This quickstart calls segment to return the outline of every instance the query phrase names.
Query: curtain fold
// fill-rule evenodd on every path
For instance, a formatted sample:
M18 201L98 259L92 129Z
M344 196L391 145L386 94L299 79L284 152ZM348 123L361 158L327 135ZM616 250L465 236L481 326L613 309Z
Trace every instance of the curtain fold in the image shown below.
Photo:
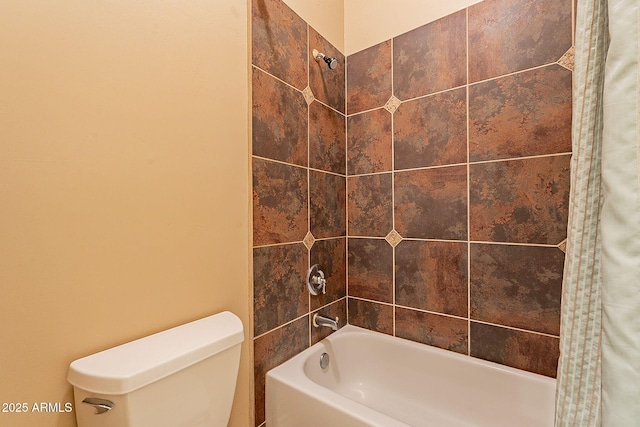
M575 63L573 81L573 95L571 185L567 239L567 250L564 269L560 341L560 355L557 379L556 408L556 427L599 427L601 423L601 291L602 287L600 217L603 202L601 180L603 114L603 90L605 63L608 46L608 20L606 0L579 0L576 21Z
M556 427L623 427L640 425L640 84L639 61L640 13L639 0L578 0L576 30L572 136L573 146L570 210L564 278L556 407Z

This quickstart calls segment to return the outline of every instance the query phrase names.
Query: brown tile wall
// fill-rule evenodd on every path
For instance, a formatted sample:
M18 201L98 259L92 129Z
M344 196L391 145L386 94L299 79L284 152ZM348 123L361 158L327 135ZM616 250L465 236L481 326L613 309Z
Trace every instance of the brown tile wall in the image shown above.
M569 184L572 61L563 56L571 46L572 0L487 0L346 58L280 0L252 0L252 118L255 426L264 423L264 373L331 333L313 328L310 319L316 310L351 324L554 377L558 358L559 307ZM323 266L328 282L327 294L311 298L304 284L307 269L316 262ZM334 72L312 58L313 48L338 58L340 65Z
M568 211L572 64L563 55L572 47L572 0L487 0L347 57L347 283L349 323L431 345L554 377L558 358L561 286Z
M340 319L340 325L344 325L347 319L346 282L346 142L345 57L280 0L252 0L252 130L253 236L255 423L256 427L264 422L265 373L329 334L329 329L316 330L310 323L314 312ZM305 285L307 269L316 262L322 266L327 280L327 294L311 297ZM314 48L328 55L337 57L340 65L333 72L323 63L317 63L311 55Z

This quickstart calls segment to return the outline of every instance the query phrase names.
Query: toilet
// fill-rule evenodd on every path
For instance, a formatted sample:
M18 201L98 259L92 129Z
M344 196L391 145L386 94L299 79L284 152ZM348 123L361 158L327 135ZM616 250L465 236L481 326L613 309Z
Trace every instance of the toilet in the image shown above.
M74 389L75 410L78 427L225 427L228 423L233 401L239 366L241 344L244 338L242 321L232 312L222 312L217 314L121 345L74 361L70 365L67 379Z

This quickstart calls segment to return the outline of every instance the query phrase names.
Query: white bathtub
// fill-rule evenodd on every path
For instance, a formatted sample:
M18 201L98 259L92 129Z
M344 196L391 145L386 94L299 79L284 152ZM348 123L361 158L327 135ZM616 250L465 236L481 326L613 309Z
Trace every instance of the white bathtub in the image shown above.
M267 427L457 427L553 427L554 418L555 380L549 378L405 340L348 325L266 374L266 415ZM323 352L330 356L329 366L325 369L320 368L320 358Z

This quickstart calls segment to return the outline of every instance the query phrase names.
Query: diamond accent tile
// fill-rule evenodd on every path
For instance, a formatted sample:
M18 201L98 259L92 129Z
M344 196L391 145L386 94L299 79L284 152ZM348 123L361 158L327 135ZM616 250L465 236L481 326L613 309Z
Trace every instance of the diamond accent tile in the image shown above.
M571 71L574 71L575 57L575 49L572 45L572 47L568 49L566 53L559 59L557 63L563 67Z
M567 247L567 239L564 239L558 246L558 248L564 252L565 253L566 253Z
M402 102L402 101L392 95L384 106L384 108L388 111L393 114L395 112Z
M311 249L315 242L315 238L311 232L308 232L303 240L304 245L308 248L306 249Z
M311 89L308 85L302 92L303 95L308 105L309 105L313 102L315 98Z
M394 229L385 237L385 240L393 247L397 246L403 239L401 235Z

